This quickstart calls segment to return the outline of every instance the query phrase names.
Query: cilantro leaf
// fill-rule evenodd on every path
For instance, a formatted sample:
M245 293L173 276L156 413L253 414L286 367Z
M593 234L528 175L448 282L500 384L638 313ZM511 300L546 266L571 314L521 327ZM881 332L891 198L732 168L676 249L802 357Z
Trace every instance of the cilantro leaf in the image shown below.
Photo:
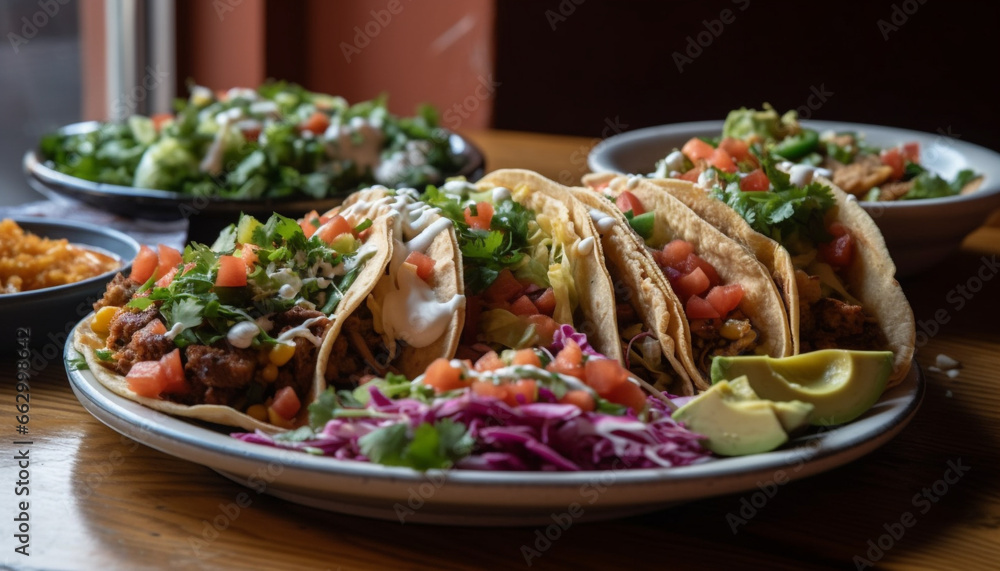
M412 431L408 423L403 422L382 427L367 434L359 439L359 445L362 453L374 462L392 466L405 466L422 471L432 469L444 469L453 465L455 461L467 456L471 452L473 440L464 425L445 418L433 424L425 422Z

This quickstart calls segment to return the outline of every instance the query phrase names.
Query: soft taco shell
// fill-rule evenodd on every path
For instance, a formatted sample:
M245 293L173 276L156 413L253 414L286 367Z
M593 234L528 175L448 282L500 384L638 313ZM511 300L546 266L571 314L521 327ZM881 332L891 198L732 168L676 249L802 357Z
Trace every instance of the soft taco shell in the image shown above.
M421 375L436 358L452 358L457 350L465 317L464 290L461 255L454 226L450 225L447 230L438 232L424 253L435 261L431 285L437 303L445 303L457 296L462 296L457 308L452 314L444 333L429 345L418 347L403 345L392 363L400 372L410 378ZM379 215L388 218L391 235L390 244L390 259L400 244L396 243L403 238L403 217L408 215L393 206L394 198L386 188L374 187L365 191L354 194L345 202L345 206L366 203L379 210ZM395 288L395 276L390 275L391 260L366 299L374 314L388 292ZM435 213L427 213L427 226L445 217ZM336 324L329 343L331 345L340 331L340 324ZM329 356L330 348L325 347L325 354Z
M568 189L532 171L517 169L505 169L492 172L476 184L483 189L500 186L510 189L515 200L536 213L544 214L553 220L563 220L566 224L566 231L574 237L566 246L566 252L573 255L575 260L573 276L585 322L574 324L577 330L586 333L591 344L596 350L608 357L623 362L622 350L619 342L614 300L613 286L605 265L603 248L586 206L575 199ZM587 254L581 256L576 246L588 237L594 245Z
M242 412L227 406L206 404L189 406L162 399L155 399L139 396L129 388L125 377L109 370L102 365L94 351L105 347L105 341L91 330L90 323L93 318L92 314L77 327L74 336L74 346L85 358L91 371L100 383L115 394L167 414L250 430L260 430L271 433L284 432L283 428L257 420ZM366 297L385 268L391 253L389 219L373 217L372 232L366 243L375 241L374 254L368 261L331 316L330 321L322 336L323 342L317 352L316 369L308 395L295 422L296 426L306 424L309 406L326 387L323 373L329 353L323 353L323 348L329 345L330 337L338 331L346 318Z
M637 179L632 183L625 177L607 179L609 191L615 195L627 189L637 197L647 212L654 212L657 219L655 227L668 229L659 240L664 243L672 239L682 239L692 244L698 255L714 267L724 283L737 283L743 286L744 294L739 307L761 335L759 346L768 356L779 357L791 355L792 345L788 322L781 297L768 271L751 253L704 220L681 202L652 183ZM703 390L709 387L709 381L698 367L693 351L694 347L683 305L646 249L644 241L631 231L622 213L605 198L592 191L581 189L576 194L589 205L615 217L619 222L608 237L613 239L605 250L611 261L612 250L633 247L643 252L642 271L655 273L664 295L671 300L667 305L674 308L674 319L683 323L682 337L676 337L684 351L682 358L697 388ZM619 276L624 271L633 273L639 269L636 265L621 265L620 260L615 260ZM631 243L614 237L623 234L631 239ZM674 333L661 329L656 330L662 339L664 332Z
M902 381L909 372L914 351L915 327L912 311L899 284L894 278L895 269L883 237L872 219L856 201L848 199L847 194L827 180L819 179L831 188L837 204L830 215L850 230L855 240L856 258L846 274L848 288L878 322L894 355L894 367L888 383L890 387ZM758 233L737 213L724 203L714 199L705 191L689 182L672 179L649 179L655 184L683 202L708 222L750 250L769 270L785 300L795 355L801 351L799 296L790 255L780 244Z

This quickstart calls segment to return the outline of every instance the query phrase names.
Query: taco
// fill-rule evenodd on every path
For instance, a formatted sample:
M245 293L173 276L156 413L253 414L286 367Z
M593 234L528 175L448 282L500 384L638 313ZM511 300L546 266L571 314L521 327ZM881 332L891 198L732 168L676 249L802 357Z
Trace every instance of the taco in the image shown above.
M388 224L390 239L385 243L373 243L368 247L386 249L390 255L384 269L360 305L351 307L347 318L333 324L319 351L320 360L326 363L325 378L329 383L355 385L366 376L394 373L412 377L421 374L436 358L451 358L455 354L465 316L465 300L461 260L453 222L422 201L414 189L391 190L377 186L348 196L341 207L345 213L377 210Z
M889 386L899 383L909 371L914 350L915 326L912 311L895 277L895 268L878 227L857 203L829 181L817 176L798 177L794 185L789 175L777 167L772 157L763 153L749 165L750 173L729 173L709 167L697 186L688 182L669 179L653 179L656 184L680 200L714 226L750 250L767 267L784 298L795 354L826 348L893 351L895 358Z
M712 357L722 355L764 354L780 358L791 353L791 339L781 297L765 268L752 255L655 184L638 179L603 175L586 179L592 189L573 189L574 195L587 205L601 233L607 266L613 280L623 286L615 288L619 327L632 371L658 387L676 394L692 394L693 390L707 390ZM694 386L687 386L665 366L654 366L662 356L676 370L679 361Z
M128 278L118 274L94 308L96 312L78 327L74 345L84 355L96 378L113 392L163 412L232 426L275 431L305 422L306 406L324 388L318 349L330 330L364 299L388 263L390 230L388 217L360 211L331 217L320 229L275 214L265 224L246 214L222 233L212 247L192 242L182 254L162 245L158 255L147 248L138 257Z
M458 354L461 358L475 359L494 351L551 345L554 339L584 333L596 351L618 361L622 359L615 321L612 285L604 266L603 251L586 207L574 199L567 189L531 171L519 170L500 170L490 174L474 185L462 180L451 180L441 187L429 187L420 198L455 223L460 247L467 300L467 311Z

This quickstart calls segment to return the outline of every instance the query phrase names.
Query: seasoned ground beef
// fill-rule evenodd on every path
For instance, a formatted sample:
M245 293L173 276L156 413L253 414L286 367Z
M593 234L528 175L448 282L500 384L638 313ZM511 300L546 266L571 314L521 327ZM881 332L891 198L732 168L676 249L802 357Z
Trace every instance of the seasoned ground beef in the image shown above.
M125 376L131 369L134 363L142 361L154 361L159 359L176 348L173 340L161 334L152 333L144 329L139 329L131 338L127 345L114 355L115 370Z
M131 341L134 334L158 317L158 307L151 306L145 310L141 311L127 308L116 313L109 325L109 336L107 340L107 348L115 350L123 349Z
M134 293L139 288L137 284L119 272L108 285L102 299L94 303L93 308L95 312L105 306L122 307L129 301Z
M238 349L230 346L225 349L200 345L191 345L186 348L185 353L187 360L185 367L185 376L189 381L210 387L227 388L240 388L245 387L253 380L256 367L256 355L254 351L245 349Z
M808 306L801 307L802 315L800 326L802 337L802 352L830 348L838 348L862 350L881 350L887 347L885 336L878 324L861 306L850 304L831 298L823 298Z

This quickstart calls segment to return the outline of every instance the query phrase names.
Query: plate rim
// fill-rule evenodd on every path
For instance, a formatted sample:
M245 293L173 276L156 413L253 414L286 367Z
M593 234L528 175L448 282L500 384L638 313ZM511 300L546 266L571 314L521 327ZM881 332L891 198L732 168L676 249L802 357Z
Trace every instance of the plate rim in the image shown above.
M173 440L185 446L235 461L265 463L274 461L280 456L284 467L315 474L388 480L392 483L424 483L430 477L443 477L448 484L470 487L558 488L578 486L592 481L594 476L605 471L557 472L499 472L451 470L434 470L423 473L406 468L335 459L240 441L220 432L148 408L113 394L100 384L90 371L73 369L70 360L79 355L73 346L71 333L64 349L64 362L71 387L84 408L103 423L133 439L182 460L192 461L218 471L229 471L226 466L193 460L150 443L150 435ZM819 434L796 439L801 443L794 447L752 456L716 459L702 464L670 468L653 468L615 471L617 484L645 486L692 480L711 476L716 479L743 478L753 474L771 472L791 465L790 458L812 447L801 444L818 439L821 444L831 439L830 435L839 436L842 441L827 449L820 447L812 449L806 464L821 465L819 470L796 475L802 477L844 464L872 451L895 437L916 414L925 395L926 382L918 364L914 361L906 380L883 395L872 410L902 398L907 402L891 406L888 411L870 413L851 423ZM137 430L138 435L127 434L92 411L87 402ZM869 430L855 434L856 430L843 430L865 420L873 424ZM719 494L704 494L691 499Z

